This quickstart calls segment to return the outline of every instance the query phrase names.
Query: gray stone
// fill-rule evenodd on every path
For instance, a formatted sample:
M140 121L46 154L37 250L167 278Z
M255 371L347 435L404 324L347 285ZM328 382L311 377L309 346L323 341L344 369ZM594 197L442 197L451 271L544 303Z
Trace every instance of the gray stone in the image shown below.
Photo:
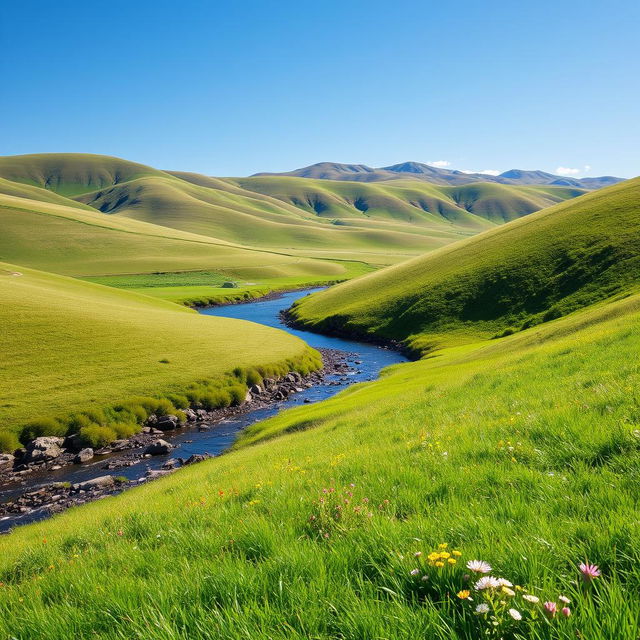
M79 464L87 462L94 458L94 452L92 448L84 448L75 456L74 461L75 464Z
M179 427L179 420L177 416L173 415L166 415L158 417L155 427L160 430L164 431L173 430Z
M62 445L65 439L51 436L43 436L33 440L27 447L26 462L42 462L57 458L62 452Z
M245 398L244 403L251 403L253 399L253 397L251 393L249 392L247 392Z
M173 448L171 444L162 439L158 439L147 447L144 452L145 454L154 455L165 455L169 453Z
M192 409L188 408L184 410L184 412L188 421L194 421L196 420L198 416L196 412Z
M256 384L257 385L252 385L249 390L253 395L260 395L263 391L262 387L261 386Z
M78 483L73 485L73 489L80 492L85 491L96 489L104 489L112 487L115 483L114 477L109 475L101 476L84 482Z
M7 470L12 468L14 464L15 458L12 454L0 454L0 470Z
M64 448L71 451L79 451L83 448L82 445L81 436L78 434L73 434L66 437L63 444Z

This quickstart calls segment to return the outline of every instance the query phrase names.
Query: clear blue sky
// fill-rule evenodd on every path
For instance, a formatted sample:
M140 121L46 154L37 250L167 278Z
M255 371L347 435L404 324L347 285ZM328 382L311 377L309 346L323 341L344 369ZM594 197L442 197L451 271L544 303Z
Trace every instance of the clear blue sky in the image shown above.
M258 1L132 0L36 1L5 2L0 18L0 155L60 151L88 152L115 155L167 169L193 170L213 175L246 175L254 172L287 170L319 161L355 162L378 166L409 160L450 163L449 167L468 170L542 169L555 172L559 166L583 175L613 174L627 177L640 174L640 4L638 0L505 2L486 0L382 2L375 1Z

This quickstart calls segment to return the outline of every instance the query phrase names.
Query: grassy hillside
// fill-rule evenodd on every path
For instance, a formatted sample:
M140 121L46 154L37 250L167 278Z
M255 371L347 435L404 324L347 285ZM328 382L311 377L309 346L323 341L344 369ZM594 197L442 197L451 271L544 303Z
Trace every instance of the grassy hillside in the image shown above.
M89 275L143 273L158 271L203 270L222 270L223 274L245 278L295 276L324 276L328 279L338 279L346 273L346 268L340 264L232 245L224 241L134 220L100 214L93 209L56 204L0 194L0 222L3 232L0 236L0 259L23 265L68 275Z
M640 376L637 361L628 355L640 350L640 297L634 296L496 341L444 350L439 357L392 368L380 381L354 387L325 403L298 408L249 430L243 444L262 441L164 479L19 530L0 539L0 630L4 636L59 640L75 637L204 640L212 637L230 639L426 638L476 640L484 636L539 640L571 639L636 640L640 608L634 594L640 585L639 441L637 437ZM476 591L464 577L468 560L482 559L517 587L508 591ZM586 561L598 564L603 574L591 583L582 582L577 564ZM501 624L495 630L488 615L473 613L479 603L487 603ZM543 601L557 602L558 614L550 620L541 613ZM560 614L560 596L570 599L571 618ZM506 608L520 612L522 621L513 620ZM456 596L468 588L472 602ZM523 589L540 602L526 602Z
M2 363L0 367L0 387L4 390L0 412L0 432L18 433L24 425L35 419L54 417L67 418L71 413L86 410L99 410L140 395L166 396L169 392L183 392L191 382L220 377L238 367L282 365L286 363L308 366L308 349L303 342L284 333L246 322L202 316L185 308L161 300L82 281L2 263L0 267L0 314Z
M392 264L423 253L582 193L580 189L553 187L522 187L479 183L457 188L397 180L390 185L275 177L259 177L244 179L222 179L182 172L166 172L116 158L79 154L42 154L0 158L0 192L76 207L90 207L105 214L142 221L235 244L296 254L300 256L362 261L377 265Z
M310 327L404 340L417 350L427 351L444 342L467 341L521 328L564 315L585 305L636 289L640 283L640 177L547 209L419 258L366 276L305 299L292 310L296 319Z

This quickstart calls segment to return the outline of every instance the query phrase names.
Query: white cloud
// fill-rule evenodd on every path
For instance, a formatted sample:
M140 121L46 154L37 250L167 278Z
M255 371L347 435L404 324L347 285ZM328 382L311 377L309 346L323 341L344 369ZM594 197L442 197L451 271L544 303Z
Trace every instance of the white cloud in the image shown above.
M582 170L577 168L572 168L559 166L556 170L556 174L563 176L576 176L583 172Z
M449 167L451 164L451 162L444 160L440 160L436 161L428 162L427 164L434 167L440 168Z
M585 172L587 173L591 170L591 166L589 165L585 165L584 168Z
M486 169L484 170L479 171L473 170L459 170L463 173L468 174L483 174L487 175L496 176L500 175L501 172L497 170L490 169Z

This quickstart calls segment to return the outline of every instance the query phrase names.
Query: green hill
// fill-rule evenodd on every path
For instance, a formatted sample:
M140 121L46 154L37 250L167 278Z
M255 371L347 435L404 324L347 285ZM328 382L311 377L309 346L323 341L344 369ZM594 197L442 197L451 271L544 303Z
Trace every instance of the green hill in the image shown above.
M640 177L555 206L411 261L391 267L305 299L293 309L293 316L308 327L406 341L415 348L424 352L443 342L462 341L513 330L564 315L583 306L636 289L640 281Z
M583 194L582 190L563 187L530 187L477 183L461 187L441 187L425 183L396 180L391 185L276 177L258 177L242 179L223 179L182 172L166 172L116 158L83 154L42 154L0 158L0 192L81 208L88 206L105 214L133 219L245 246L287 252L298 256L361 261L376 265L392 264L434 249L563 200Z
M0 223L4 232L0 235L0 258L5 261L67 275L84 276L88 275L146 273L157 271L212 270L243 278L297 276L340 278L348 271L339 263L302 258L281 253L262 251L247 247L235 246L225 241L122 217L104 215L84 206L69 206L0 194Z
M354 387L329 401L295 409L251 428L236 451L117 496L90 504L0 537L0 632L3 636L39 640L153 638L168 640L248 639L421 638L472 640L493 635L492 618L474 613L480 602L497 610L502 632L531 640L569 640L577 637L604 640L636 640L640 608L634 594L640 581L640 540L638 494L637 390L640 377L635 355L640 349L640 299L638 295L491 342L444 351L437 357L391 368L379 381ZM508 592L476 591L465 564L472 559L489 562L493 574L518 586ZM544 617L543 602L562 604L558 597L570 600L571 616ZM603 574L591 584L581 581L577 565L586 561L598 564ZM428 560L430 553L447 554L442 567ZM516 622L506 608L514 608L522 619ZM471 589L472 603L457 594Z
M0 369L0 386L3 390L3 400L0 406L0 432L17 434L24 425L34 419L58 417L65 421L71 413L84 410L97 411L139 395L165 396L170 392L182 392L191 383L208 378L219 378L239 367L308 365L308 349L302 341L282 332L242 321L202 316L183 307L137 294L0 262L0 310L2 365Z

